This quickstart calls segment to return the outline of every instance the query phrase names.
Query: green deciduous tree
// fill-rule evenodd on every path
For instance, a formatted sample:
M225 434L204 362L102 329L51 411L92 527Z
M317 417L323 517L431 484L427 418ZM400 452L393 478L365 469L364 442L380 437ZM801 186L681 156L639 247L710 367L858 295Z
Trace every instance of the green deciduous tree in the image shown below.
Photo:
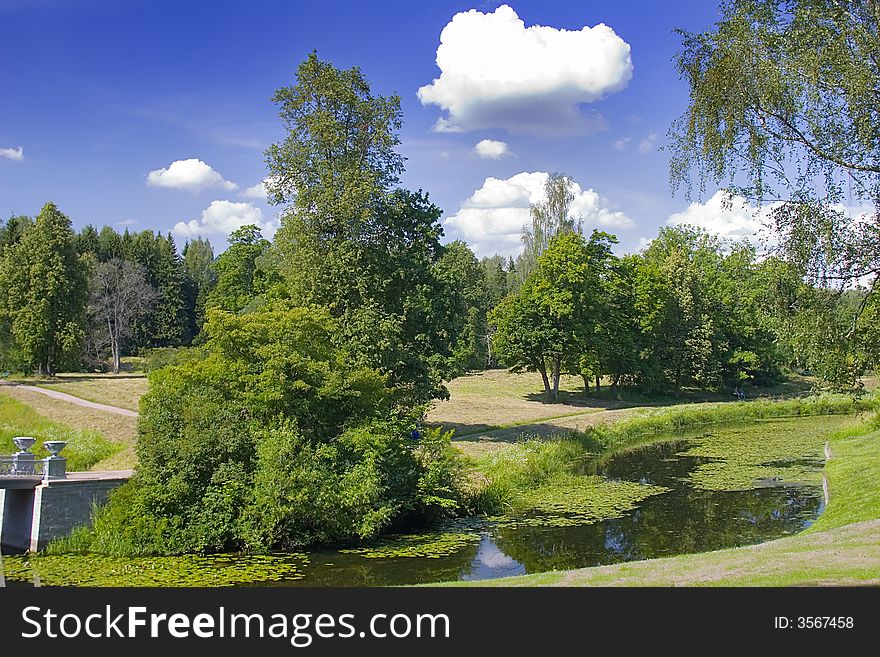
M449 290L445 297L453 301L454 305L447 314L453 321L450 338L457 339L453 347L453 358L458 369L462 371L482 369L487 366L488 350L488 329L487 318L489 295L486 284L485 270L467 244L457 240L446 246L436 266L437 277L448 285Z
M671 172L674 184L687 183L692 172L697 171L702 190L707 182L724 184L729 191L763 202L774 202L770 216L780 242L779 254L801 269L801 275L816 286L835 292L831 298L844 305L832 315L846 314L844 291L867 279L869 284L844 335L854 347L857 336L868 328L861 324L861 311L870 307L880 266L880 122L876 119L880 94L880 4L875 0L832 2L821 0L731 0L721 3L721 17L713 29L698 34L684 33L677 66L690 88L690 105L670 131L673 153ZM859 370L840 366L838 373L849 372L837 383L853 383ZM821 351L812 352L817 358L825 358Z
M247 225L233 231L228 238L229 246L216 260L213 266L216 277L216 283L207 300L207 306L233 312L241 311L254 301L256 297L266 289L266 278L259 264L270 248L270 242L263 237L258 227L254 225Z
M131 555L302 547L316 542L349 541L375 536L395 523L415 522L448 512L459 505L457 459L450 457L449 437L430 432L423 444L408 437L415 418L389 412L394 400L383 374L357 364L341 344L339 323L324 309L270 305L241 315L209 309L203 346L186 351L176 363L150 374L150 389L141 402L137 476L97 514L89 541L92 551Z
M538 267L525 281L518 292L505 298L491 313L490 320L496 330L492 340L498 359L514 371L536 371L541 374L546 400L557 401L560 375L564 367L582 369L581 358L594 355L603 272L609 258L611 238L607 234L594 231L589 241L572 232L558 233L538 259Z
M375 95L359 69L339 70L312 54L297 70L297 84L277 90L275 97L288 136L267 151L270 201L285 207L276 241L279 266L285 278L290 298L296 303L325 306L341 321L347 343L355 347L353 356L382 370L405 403L419 403L446 393L441 383L456 371L451 349L457 341L446 283L438 279L434 267L442 254L440 210L429 201L427 194L394 188L403 169L403 158L395 151L401 122L399 97Z

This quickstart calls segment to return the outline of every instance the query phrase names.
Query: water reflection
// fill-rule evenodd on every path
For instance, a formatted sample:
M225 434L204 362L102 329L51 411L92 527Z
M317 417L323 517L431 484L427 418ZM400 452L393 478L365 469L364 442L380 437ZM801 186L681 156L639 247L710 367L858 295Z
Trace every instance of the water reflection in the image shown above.
M768 482L757 488L741 491L705 491L691 487L688 475L707 458L679 455L694 443L687 440L675 440L634 449L589 468L591 472L616 480L635 481L669 487L670 492L649 497L626 516L589 525L566 527L533 527L495 528L484 534L479 544L440 559L366 559L360 556L329 553L314 556L304 579L292 584L315 585L395 585L455 580L477 580L638 560L754 544L801 531L814 521L825 507L821 487Z

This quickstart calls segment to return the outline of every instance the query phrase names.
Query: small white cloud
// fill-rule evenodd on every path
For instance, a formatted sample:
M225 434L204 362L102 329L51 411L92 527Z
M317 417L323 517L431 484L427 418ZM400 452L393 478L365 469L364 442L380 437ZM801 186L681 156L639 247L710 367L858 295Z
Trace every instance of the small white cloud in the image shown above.
M0 148L0 158L8 159L14 161L22 161L24 158L23 147L20 146L15 148Z
M242 226L252 224L258 226L265 237L271 238L274 234L278 227L275 219L264 221L261 209L254 206L250 203L215 200L203 211L200 219L194 219L187 222L178 222L173 229L174 234L182 238L190 238L202 236L219 235L225 236Z
M473 152L483 159L491 159L495 160L511 154L507 142L499 141L488 139L483 139L474 146Z
M650 133L648 136L640 141L638 148L639 153L644 155L656 151L656 143L658 136L656 133Z
M613 142L613 146L616 150L620 151L624 151L628 145L632 141L632 137L625 137L617 140Z
M138 223L138 221L132 218L128 218L114 223L115 226L122 227L126 227L134 225Z
M226 180L216 171L206 163L196 158L174 161L168 167L151 171L147 176L147 186L172 188L196 192L210 188L219 188L227 190L235 190L238 186L234 183Z
M261 181L254 185L243 190L240 194L243 197L263 201L267 201L267 186L270 182L270 177L266 177Z
M254 185L243 190L240 195L243 197L259 200L265 200L267 197L266 187L262 181Z
M538 25L527 27L511 7L502 4L492 14L473 10L457 13L441 32L436 61L441 76L419 89L417 95L423 105L436 104L447 113L436 121L435 131L457 132L502 127L510 132L544 135L580 134L606 128L605 120L597 112L582 112L581 104L595 101L625 88L632 76L631 47L604 23L574 31Z
M473 193L462 205L459 211L444 221L444 225L452 237L465 239L479 256L496 254L511 255L519 252L522 246L520 237L523 229L531 225L530 206L544 200L545 185L549 177L547 172L523 172L506 179L486 178L482 186ZM592 189L583 190L576 181L572 186L573 195L572 215L582 219L586 229L593 227L620 229L631 228L634 224L624 213L610 210Z

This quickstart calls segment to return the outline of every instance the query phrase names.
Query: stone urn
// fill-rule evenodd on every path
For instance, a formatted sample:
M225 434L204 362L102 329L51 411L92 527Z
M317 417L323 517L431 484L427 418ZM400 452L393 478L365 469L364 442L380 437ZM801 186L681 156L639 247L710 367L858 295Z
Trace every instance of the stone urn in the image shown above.
M66 441L54 440L49 441L44 441L43 445L46 450L51 454L50 458L54 457L58 457L59 453L63 450L66 445Z
M19 436L12 439L14 444L18 448L20 452L26 452L33 446L36 441L35 437L29 437Z
M66 478L66 459L58 455L66 445L66 441L54 440L49 441L44 441L43 445L46 450L50 452L50 456L44 460L44 481L47 481Z
M36 459L35 455L28 450L33 446L36 441L34 437L19 436L12 439L19 451L12 455L12 474L15 475L27 476L35 474L35 465Z

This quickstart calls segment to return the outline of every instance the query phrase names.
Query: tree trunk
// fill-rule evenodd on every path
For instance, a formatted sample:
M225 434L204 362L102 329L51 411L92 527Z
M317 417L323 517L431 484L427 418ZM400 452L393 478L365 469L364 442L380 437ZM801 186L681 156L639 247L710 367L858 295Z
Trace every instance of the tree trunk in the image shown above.
M540 367L539 366L539 371L542 377L544 388L545 399L549 401L551 400L551 388L547 373L546 366L542 363Z
M600 393L601 389L601 378L598 374L595 377L595 382L596 386L597 394Z
M617 373L615 375L611 385L612 390L616 391L618 389L621 376L621 374Z
M584 387L584 393L585 395L589 395L590 391L590 377L585 374L580 375L582 376Z
M119 374L120 364L119 346L118 335L114 332L112 322L108 316L108 333L110 341L111 353L113 364L113 370L114 374Z
M553 368L552 372L553 380L552 401L556 402L558 400L560 376L561 372L561 357L557 356L553 362Z

